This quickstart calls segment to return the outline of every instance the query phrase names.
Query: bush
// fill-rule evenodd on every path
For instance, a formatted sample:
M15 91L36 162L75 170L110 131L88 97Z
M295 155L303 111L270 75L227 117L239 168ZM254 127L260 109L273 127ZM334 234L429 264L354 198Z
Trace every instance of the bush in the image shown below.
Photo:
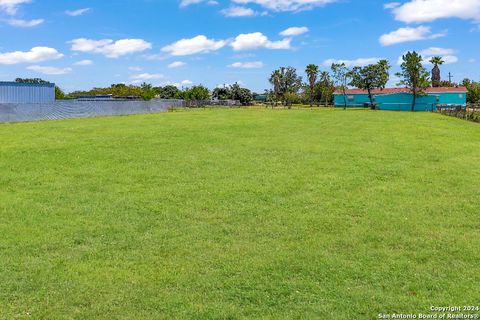
M443 109L439 112L444 115L450 116L469 121L480 123L480 112L476 111L469 111L462 109L463 110L453 109Z

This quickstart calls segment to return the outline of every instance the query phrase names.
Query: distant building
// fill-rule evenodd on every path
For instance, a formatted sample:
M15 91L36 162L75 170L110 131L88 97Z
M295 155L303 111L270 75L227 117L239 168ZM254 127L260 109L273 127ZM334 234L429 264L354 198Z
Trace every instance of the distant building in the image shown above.
M113 100L119 101L130 100L135 101L139 101L144 100L140 97L138 96L114 96L111 94L106 94L102 95L88 95L80 96L75 100L80 101L115 101Z
M105 95L89 95L81 96L76 99L79 101L109 101L113 100L113 95L109 94Z
M415 107L415 111L434 111L438 108L465 108L467 101L467 88L463 87L436 87L426 89L426 95L418 96ZM388 88L381 90L377 89L372 91L374 103L379 110L410 111L413 99L413 97L409 90L405 88ZM351 108L369 106L370 100L367 91L359 89L347 89L346 96L347 107ZM343 107L345 103L343 93L338 90L334 94L334 102L336 107Z
M51 83L29 83L7 82L0 82L0 103L4 104L27 103L51 103L55 101L55 84Z

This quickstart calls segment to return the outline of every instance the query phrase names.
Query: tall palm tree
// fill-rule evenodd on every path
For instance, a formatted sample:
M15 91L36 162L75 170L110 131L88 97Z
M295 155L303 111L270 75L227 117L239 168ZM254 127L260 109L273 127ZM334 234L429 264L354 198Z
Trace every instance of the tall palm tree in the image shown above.
M307 75L309 80L310 92L310 107L314 106L313 105L314 94L315 86L317 79L319 71L319 67L318 66L313 64L309 64L306 68L305 72L306 72Z
M271 75L269 79L269 81L273 86L275 97L275 105L277 105L277 102L279 98L281 86L282 74L280 70L274 70Z
M439 67L439 65L441 65L445 62L442 57L438 56L435 56L430 59L430 64L431 62L434 66L434 68L432 70L432 86L435 87L439 87L441 82L441 75Z
M331 89L333 85L331 81L330 75L328 71L324 71L320 73L321 91L321 96L323 97L324 101L324 106L327 107L330 99L331 93Z

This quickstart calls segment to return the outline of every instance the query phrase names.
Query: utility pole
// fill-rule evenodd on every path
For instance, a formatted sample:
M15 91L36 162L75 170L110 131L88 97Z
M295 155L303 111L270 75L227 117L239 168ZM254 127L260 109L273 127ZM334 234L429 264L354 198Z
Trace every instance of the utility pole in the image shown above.
M452 79L453 77L451 73L449 71L448 77L449 75L449 82L451 86L452 83Z

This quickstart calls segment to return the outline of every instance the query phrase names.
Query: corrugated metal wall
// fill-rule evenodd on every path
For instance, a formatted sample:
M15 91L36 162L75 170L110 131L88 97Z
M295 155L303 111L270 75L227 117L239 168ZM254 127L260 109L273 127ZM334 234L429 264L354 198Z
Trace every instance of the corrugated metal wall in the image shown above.
M125 115L163 112L167 111L169 107L175 107L180 108L185 106L184 100L162 100L140 101L88 101L66 100L59 100L53 103L33 104L29 103L7 104L0 103L0 123L5 122L19 122L43 120L48 120L89 117Z
M53 103L55 100L55 84L32 84L24 83L4 82L0 82L0 103Z

